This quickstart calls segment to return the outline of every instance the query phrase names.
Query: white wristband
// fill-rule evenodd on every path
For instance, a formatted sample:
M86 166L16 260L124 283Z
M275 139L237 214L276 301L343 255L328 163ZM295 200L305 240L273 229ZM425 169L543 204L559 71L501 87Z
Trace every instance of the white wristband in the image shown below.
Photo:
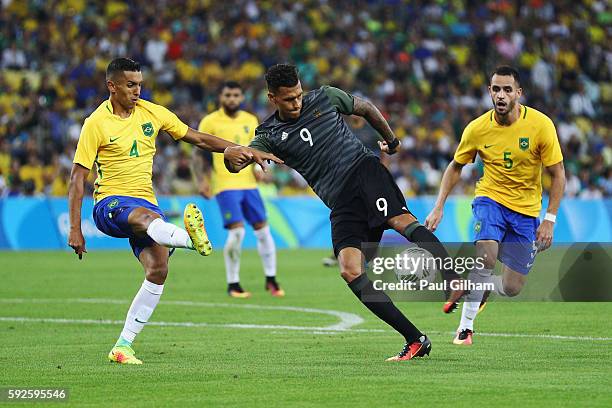
M545 215L544 220L551 221L549 222L555 223L556 221L556 215L551 213L548 213L548 211Z

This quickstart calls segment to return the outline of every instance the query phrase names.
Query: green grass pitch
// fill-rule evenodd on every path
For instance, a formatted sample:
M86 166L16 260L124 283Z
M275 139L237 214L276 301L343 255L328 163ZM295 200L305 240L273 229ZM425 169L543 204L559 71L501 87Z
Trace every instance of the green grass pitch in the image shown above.
M148 325L133 344L144 366L122 366L109 363L105 358L119 333L128 307L143 278L140 266L128 250L114 252L90 251L81 262L70 252L0 252L0 387L67 387L71 392L67 406L137 407L142 406L356 407L401 406L534 406L612 406L612 324L610 320L612 303L578 303L492 302L478 318L474 347L463 348L450 344L460 315L443 315L440 303L405 302L398 305L433 341L431 357L403 363L388 363L383 360L401 350L402 338L368 312L354 297L339 276L337 268L323 268L319 260L327 251L279 251L279 281L288 294L284 299L271 298L263 289L263 275L256 251L244 251L242 262L242 284L254 293L250 300L230 299L225 293L225 273L220 249L207 259L182 250L173 255L163 297L151 320L165 325ZM343 322L350 326L357 315L364 321L342 332L325 329ZM343 319L331 311L348 313Z

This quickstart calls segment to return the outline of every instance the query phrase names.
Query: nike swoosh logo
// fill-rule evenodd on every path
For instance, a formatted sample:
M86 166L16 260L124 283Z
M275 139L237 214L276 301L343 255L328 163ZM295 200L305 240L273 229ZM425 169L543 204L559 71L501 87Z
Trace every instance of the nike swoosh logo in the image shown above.
M112 143L121 137L120 135L119 137L113 138L115 139L111 138L110 139L110 143Z
M484 148L487 149L490 147L494 146L494 144L488 145L487 146L485 143Z
M146 324L147 322L140 321L138 318L135 318L135 321L142 324Z

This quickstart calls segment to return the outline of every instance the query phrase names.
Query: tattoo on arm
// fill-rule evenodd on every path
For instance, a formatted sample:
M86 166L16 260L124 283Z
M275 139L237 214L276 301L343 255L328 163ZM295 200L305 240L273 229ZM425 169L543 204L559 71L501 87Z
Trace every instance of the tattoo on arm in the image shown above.
M391 142L396 138L388 123L376 106L370 102L360 97L354 96L354 103L353 114L364 117L369 123L381 136L387 143Z

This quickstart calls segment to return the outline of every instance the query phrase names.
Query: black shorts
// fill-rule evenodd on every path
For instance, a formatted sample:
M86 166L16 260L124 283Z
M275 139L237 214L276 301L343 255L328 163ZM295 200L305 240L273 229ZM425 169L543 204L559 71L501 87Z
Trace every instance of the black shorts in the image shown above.
M363 160L350 175L338 198L330 214L332 241L335 255L338 256L340 250L346 247L352 247L362 250L363 242L380 243L384 230L390 228L386 223L390 218L403 214L411 214L407 208L405 198L386 167L380 163L379 159L372 156ZM365 254L368 260L370 254Z

